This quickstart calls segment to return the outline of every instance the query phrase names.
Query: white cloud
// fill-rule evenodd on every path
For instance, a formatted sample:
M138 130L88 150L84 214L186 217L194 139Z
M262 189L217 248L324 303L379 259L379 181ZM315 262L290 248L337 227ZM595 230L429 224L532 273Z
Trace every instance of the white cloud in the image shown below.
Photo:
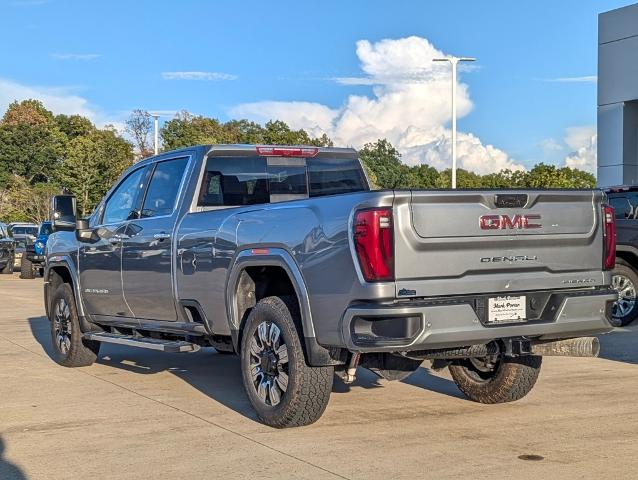
M546 153L550 153L564 150L564 146L553 138L548 138L542 140L539 144L540 148Z
M304 128L314 135L325 133L337 144L358 147L381 138L387 138L403 155L403 160L409 164L427 163L438 168L448 168L450 164L450 132L446 125L451 119L450 90L450 65L432 62L434 58L446 56L426 39L414 36L406 38L382 40L374 43L364 40L358 41L355 48L364 75L334 79L343 85L372 85L372 95L349 95L340 107L332 108L318 103L265 101L238 105L230 111L231 115L245 117L262 122L272 119L281 119L294 128ZM457 141L459 166L480 173L487 173L507 168L520 170L524 167L508 157L506 153L491 145L485 145L473 134L459 132ZM473 107L467 85L459 83L457 87L457 110L459 118L468 114Z
M569 83L597 83L597 75L591 75L589 76L563 77L554 78L550 79L546 79L544 80L550 82Z
M568 167L581 169L591 172L595 174L597 165L597 138L596 127L592 126L582 126L580 127L571 127L566 130L565 142L573 151L565 159L565 163Z
M60 60L67 60L88 61L93 60L101 57L101 54L89 53L82 54L74 53L53 53L50 57Z
M5 112L10 103L16 101L20 101L28 99L36 99L41 101L47 109L51 110L55 114L65 114L69 115L76 114L87 117L99 127L111 124L119 131L124 125L121 118L114 118L108 115L91 105L87 99L71 92L69 89L52 87L31 86L25 85L6 79L0 79L0 112Z
M171 72L162 72L162 77L167 80L188 80L211 81L230 80L234 80L238 78L236 75L218 72L189 71L175 71Z

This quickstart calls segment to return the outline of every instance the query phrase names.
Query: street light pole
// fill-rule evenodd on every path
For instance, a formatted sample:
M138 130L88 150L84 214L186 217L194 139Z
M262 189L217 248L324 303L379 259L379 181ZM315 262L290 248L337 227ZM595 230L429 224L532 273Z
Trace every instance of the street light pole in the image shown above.
M456 147L457 129L456 97L457 77L457 67L459 62L471 62L475 61L475 58L467 57L458 57L450 56L452 57L440 58L434 58L433 61L443 61L450 62L452 69L452 98L451 102L452 108L452 119L451 124L452 132L451 137L452 173L452 189L456 189L457 151Z
M153 117L154 121L154 153L156 156L159 152L159 125L158 120L160 115L156 113L152 113L151 116Z

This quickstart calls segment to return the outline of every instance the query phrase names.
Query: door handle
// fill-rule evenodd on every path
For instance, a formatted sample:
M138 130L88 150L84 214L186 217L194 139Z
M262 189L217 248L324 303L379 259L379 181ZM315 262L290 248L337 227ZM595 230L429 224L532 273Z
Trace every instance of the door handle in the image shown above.
M113 236L108 238L108 242L115 245L118 244L120 244L125 238L124 236L120 235L115 235Z
M156 233L153 235L154 239L162 241L163 240L171 238L171 236L169 233L161 232L160 233Z

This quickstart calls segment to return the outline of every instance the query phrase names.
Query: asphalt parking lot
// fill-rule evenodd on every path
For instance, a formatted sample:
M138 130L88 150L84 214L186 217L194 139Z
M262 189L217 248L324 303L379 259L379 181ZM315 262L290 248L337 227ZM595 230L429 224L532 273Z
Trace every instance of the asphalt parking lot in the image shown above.
M99 362L89 368L69 369L57 366L49 357L50 337L42 303L42 280L20 280L17 275L0 278L0 479L159 478L342 478L357 479L388 478L636 478L638 427L638 325L602 337L602 358L596 359L546 358L538 385L528 397L516 403L501 405L480 405L465 400L446 374L434 374L424 367L404 382L385 382L362 370L356 383L349 388L337 380L325 415L315 426L279 431L258 424L242 389L238 359L206 349L194 354L168 354L109 345L103 346Z

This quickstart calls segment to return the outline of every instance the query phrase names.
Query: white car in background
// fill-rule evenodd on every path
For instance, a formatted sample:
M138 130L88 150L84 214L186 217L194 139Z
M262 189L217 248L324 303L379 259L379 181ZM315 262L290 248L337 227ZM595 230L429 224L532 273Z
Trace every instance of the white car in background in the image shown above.
M14 269L19 270L21 266L22 257L26 249L27 243L34 242L38 234L38 225L24 222L15 222L8 225L9 235L14 238L16 243L15 250Z

